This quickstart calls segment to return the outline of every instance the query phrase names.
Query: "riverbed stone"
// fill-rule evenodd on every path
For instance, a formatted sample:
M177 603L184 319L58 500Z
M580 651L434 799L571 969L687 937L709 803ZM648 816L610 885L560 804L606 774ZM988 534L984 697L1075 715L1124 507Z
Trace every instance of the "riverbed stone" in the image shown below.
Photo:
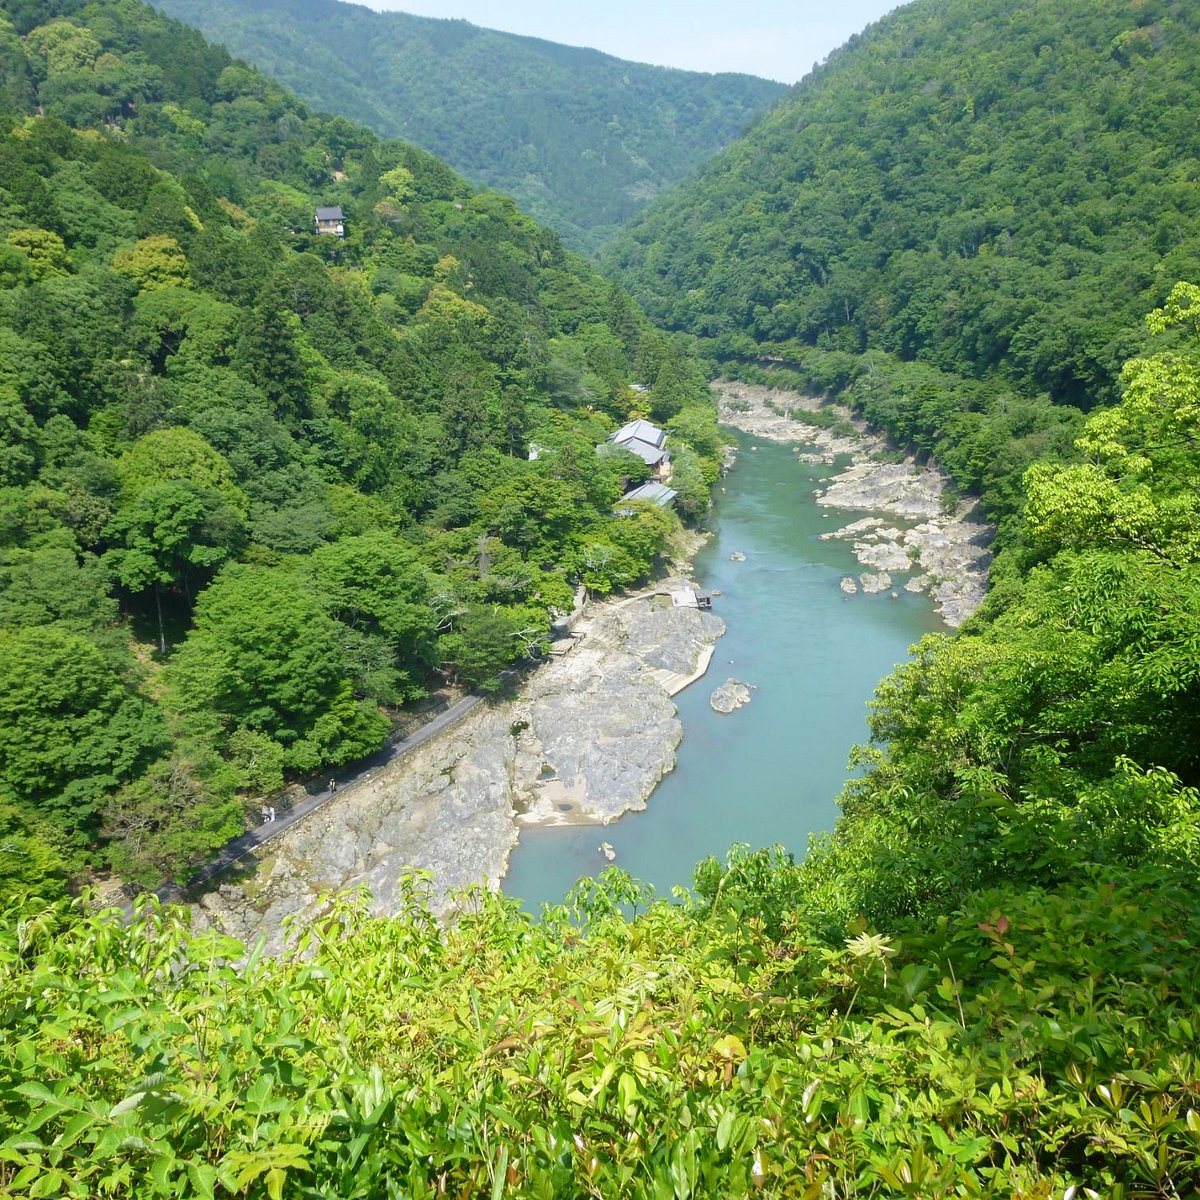
M905 572L913 566L907 550L895 541L882 541L877 543L855 542L853 546L853 552L861 565L871 567L883 572Z
M886 572L864 573L858 578L864 594L876 594L891 588L892 584L891 576Z
M804 451L804 460L832 464L838 456L852 454L867 448L873 453L887 448L884 439L874 434L844 406L829 404L820 398L738 381L721 380L717 384L718 416L721 423L771 441L796 443L813 448L813 452ZM806 422L805 413L831 409L857 432L852 436Z
M820 504L843 509L885 511L894 515L915 518L934 516L942 512L943 479L935 474L918 470L910 459L900 463L867 462L849 466L832 480L819 500Z
M839 583L841 590L848 595L856 595L859 589L857 581L851 576L844 576Z
M749 703L751 699L751 693L749 685L732 677L714 690L710 698L710 705L717 713L728 714Z

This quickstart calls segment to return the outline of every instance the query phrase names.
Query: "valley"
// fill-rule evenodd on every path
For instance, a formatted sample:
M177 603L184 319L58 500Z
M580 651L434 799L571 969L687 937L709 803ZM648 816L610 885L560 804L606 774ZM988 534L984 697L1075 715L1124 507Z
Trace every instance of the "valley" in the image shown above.
M1200 210L1200 10L1187 0L912 0L860 31L787 90L741 76L645 69L584 49L309 0L170 0L218 10L233 33L269 17L254 59L280 72L300 59L307 98L139 0L0 0L0 1040L0 1193L6 1197L503 1198L1190 1197L1200 1185ZM299 795L319 795L347 785L184 904L161 902ZM439 732L395 757L386 750L438 706L471 695ZM684 28L723 60L716 14L696 3ZM361 30L387 27L417 50L376 59ZM751 0L736 37L782 39Z

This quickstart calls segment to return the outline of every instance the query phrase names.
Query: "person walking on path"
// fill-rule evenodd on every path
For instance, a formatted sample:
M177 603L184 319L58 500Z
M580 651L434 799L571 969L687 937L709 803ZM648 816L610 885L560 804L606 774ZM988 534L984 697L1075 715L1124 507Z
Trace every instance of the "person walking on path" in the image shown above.
M262 823L267 823L269 819L270 810L268 806L264 804L261 809Z
M337 780L335 778L331 778L328 785L328 789L330 793L335 793L338 788Z

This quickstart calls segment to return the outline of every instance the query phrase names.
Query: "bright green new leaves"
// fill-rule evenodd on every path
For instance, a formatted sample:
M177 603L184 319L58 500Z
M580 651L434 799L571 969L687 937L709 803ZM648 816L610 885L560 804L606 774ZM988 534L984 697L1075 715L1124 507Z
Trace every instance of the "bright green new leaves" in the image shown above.
M609 871L534 922L510 900L474 891L445 926L430 916L418 879L401 885L395 919L370 919L367 896L342 897L273 959L216 934L193 935L177 914L145 906L128 928L117 913L83 919L60 908L10 916L0 925L0 1029L9 1052L0 1059L0 1185L13 1195L67 1194L141 1197L465 1197L705 1200L709 1197L1003 1198L1064 1196L1083 1179L1099 1195L1191 1195L1200 1183L1200 1128L1194 1110L1199 895L1195 877L1115 872L1059 891L995 889L962 898L937 922L873 928L858 920L823 940L806 921L795 866L763 852L717 867L697 905L652 904L631 922L621 909L647 900L623 872ZM773 929L757 915L764 901L792 894Z
M1033 572L1015 604L971 636L925 638L912 660L879 687L870 722L873 738L887 749L864 757L874 769L846 786L845 816L825 848L804 865L821 881L854 878L837 905L843 916L861 910L880 922L903 912L936 910L957 893L998 878L1052 882L1069 879L1084 862L1140 864L1186 860L1193 871L1200 863L1200 809L1192 789L1200 774L1200 577L1194 567L1176 568L1155 555L1092 551L1063 554Z
M281 571L235 565L226 569L202 595L196 607L195 626L172 663L171 679L181 707L203 724L215 718L220 724L222 742L240 728L264 735L286 748L289 765L305 770L363 755L378 747L388 726L383 716L355 701L339 655L339 628L297 578Z
M1128 546L1144 547L1179 563L1200 558L1200 505L1196 485L1200 475L1200 351L1195 343L1200 290L1190 284L1178 284L1165 307L1149 315L1148 325L1156 332L1189 325L1193 340L1185 353L1173 351L1131 360L1122 371L1123 401L1116 407L1098 412L1089 419L1076 445L1091 461L1078 466L1062 468L1040 463L1027 473L1029 523L1036 538L1051 547Z
M137 440L121 457L118 466L123 496L132 501L147 487L165 482L180 481L216 490L235 508L244 512L246 501L234 482L233 473L226 459L199 434L186 428L175 427L154 431Z
M1078 548L1089 546L1120 545L1154 547L1158 545L1159 514L1150 490L1143 485L1124 486L1095 464L1089 463L1065 468L1051 464L1038 464L1030 469L1024 480L1029 494L1027 513L1031 531L1039 542L1057 547L1068 546Z
M137 240L133 247L119 250L114 257L113 271L131 277L142 292L184 286L188 283L189 269L187 258L175 238L159 234Z
M0 789L10 798L52 817L77 845L84 845L93 832L104 796L122 781L133 776L164 743L164 726L157 712L130 688L96 646L78 635L50 627L0 631Z
M67 20L54 20L31 31L27 38L27 45L38 65L50 76L91 68L101 51L101 47L90 30Z
M68 873L68 861L54 843L62 840L52 822L41 819L27 805L0 797L0 897L7 902L34 897L52 898L64 894Z
M64 242L58 234L44 229L35 228L13 230L7 233L5 239L6 243L22 254L27 261L29 273L36 282L52 276L66 274L69 266L69 260Z

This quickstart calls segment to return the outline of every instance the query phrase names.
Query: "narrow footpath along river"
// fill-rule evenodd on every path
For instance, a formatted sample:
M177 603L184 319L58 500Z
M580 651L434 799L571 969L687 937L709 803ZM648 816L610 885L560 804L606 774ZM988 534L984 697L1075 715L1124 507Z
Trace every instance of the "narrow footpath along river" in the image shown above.
M711 520L714 536L695 561L696 577L706 589L720 591L713 608L728 624L706 677L675 697L685 732L676 767L651 795L646 812L629 814L610 825L523 828L502 888L535 912L543 902L558 902L579 877L610 865L598 848L605 840L615 849L615 862L665 895L675 885L690 885L693 866L709 853L722 857L732 843L779 844L801 857L811 834L832 828L851 746L866 739L866 706L878 681L907 656L908 647L927 632L945 629L928 597L905 592L845 595L838 580L861 571L846 540L820 541L820 535L862 515L818 507L812 495L837 469L798 462L793 449L739 433L739 460L717 492ZM708 705L712 690L731 676L754 686L751 704L725 716Z

